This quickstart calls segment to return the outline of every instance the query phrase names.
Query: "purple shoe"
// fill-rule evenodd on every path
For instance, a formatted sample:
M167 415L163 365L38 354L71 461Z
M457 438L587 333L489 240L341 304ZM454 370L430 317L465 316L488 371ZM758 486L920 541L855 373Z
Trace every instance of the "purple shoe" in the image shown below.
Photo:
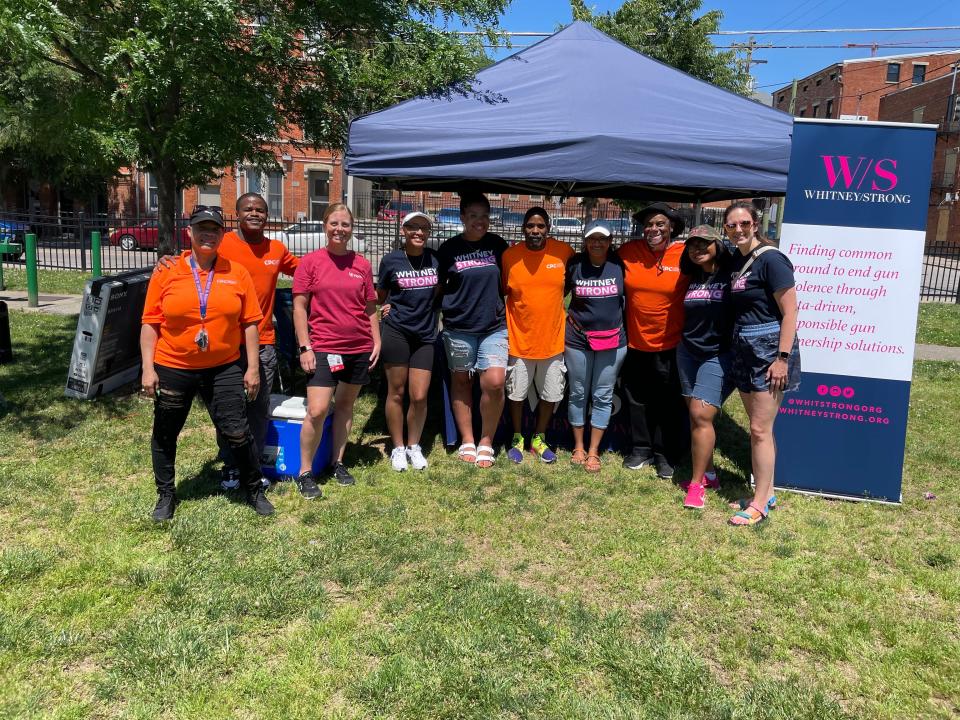
M531 452L539 457L542 462L549 464L555 462L557 458L556 454L552 451L546 443L543 434L537 434L532 438L531 445Z
M523 451L512 445L507 452L507 456L510 461L516 464L522 463L523 459Z

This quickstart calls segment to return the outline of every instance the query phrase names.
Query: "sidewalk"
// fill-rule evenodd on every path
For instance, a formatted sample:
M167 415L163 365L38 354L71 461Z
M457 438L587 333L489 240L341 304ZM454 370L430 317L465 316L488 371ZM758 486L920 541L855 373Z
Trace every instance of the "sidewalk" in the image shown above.
M37 308L28 308L27 292L14 290L0 290L0 301L6 302L9 310L19 310L35 312L42 312L59 315L68 315L79 314L83 295L61 295L39 294L38 299L39 303Z
M26 291L5 290L0 292L0 301L6 302L10 310L20 310L36 312L42 312L59 315L66 315L79 314L82 300L82 295L50 295L42 294L38 296L39 304L38 308L29 308L27 304L27 295ZM916 344L915 360L936 360L960 362L960 347L953 347L934 345Z

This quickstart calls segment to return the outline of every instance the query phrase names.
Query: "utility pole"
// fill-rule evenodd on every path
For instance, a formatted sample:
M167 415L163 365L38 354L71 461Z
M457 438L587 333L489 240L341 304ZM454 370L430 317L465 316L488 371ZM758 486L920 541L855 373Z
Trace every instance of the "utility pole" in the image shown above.
M791 115L795 115L798 83L797 79L793 79L791 86L791 94L789 106L789 112Z
M770 44L757 44L755 35L751 35L746 43L734 43L730 46L736 51L745 53L745 58L738 58L738 62L744 70L748 78L749 88L752 93L754 87L754 81L750 72L752 65L767 64L767 60L753 60L753 51L758 48L767 48L774 47Z

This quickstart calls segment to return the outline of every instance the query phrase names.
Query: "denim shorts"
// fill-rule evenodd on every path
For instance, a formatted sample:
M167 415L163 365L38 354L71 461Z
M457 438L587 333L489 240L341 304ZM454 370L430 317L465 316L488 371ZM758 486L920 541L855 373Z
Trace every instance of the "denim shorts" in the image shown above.
M700 400L719 409L734 389L732 371L733 355L728 351L716 356L703 359L693 354L681 343L677 349L677 364L682 393L683 397Z
M780 325L776 322L758 325L735 326L733 334L733 363L732 372L733 380L738 390L745 393L769 390L766 375L767 371L779 353ZM787 380L784 392L794 391L800 387L801 367L798 338L795 336L790 356L787 362Z
M490 368L508 368L508 338L506 327L487 334L476 334L447 330L442 333L449 370L462 372L483 371Z

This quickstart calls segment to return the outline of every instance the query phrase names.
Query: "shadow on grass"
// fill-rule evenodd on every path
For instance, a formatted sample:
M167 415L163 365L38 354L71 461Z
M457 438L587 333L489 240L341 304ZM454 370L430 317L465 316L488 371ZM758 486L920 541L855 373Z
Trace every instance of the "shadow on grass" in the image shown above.
M362 390L361 397L373 396L375 403L362 428L362 434L384 437L387 453L393 448L385 416L385 405L387 390L386 377L381 373L371 374L371 383ZM419 443L425 455L429 455L441 432L444 415L442 388L439 378L434 374L428 395L426 420ZM404 407L404 433L407 429L406 419L409 403L405 398ZM349 445L346 454L350 456L351 449ZM366 450L373 451L372 447Z
M10 315L14 362L0 367L0 383L6 402L0 405L0 417L8 428L34 440L52 441L63 437L92 417L120 417L130 413L129 397L112 395L86 401L68 398L63 395L77 324L77 316L54 316L31 313L14 312Z

